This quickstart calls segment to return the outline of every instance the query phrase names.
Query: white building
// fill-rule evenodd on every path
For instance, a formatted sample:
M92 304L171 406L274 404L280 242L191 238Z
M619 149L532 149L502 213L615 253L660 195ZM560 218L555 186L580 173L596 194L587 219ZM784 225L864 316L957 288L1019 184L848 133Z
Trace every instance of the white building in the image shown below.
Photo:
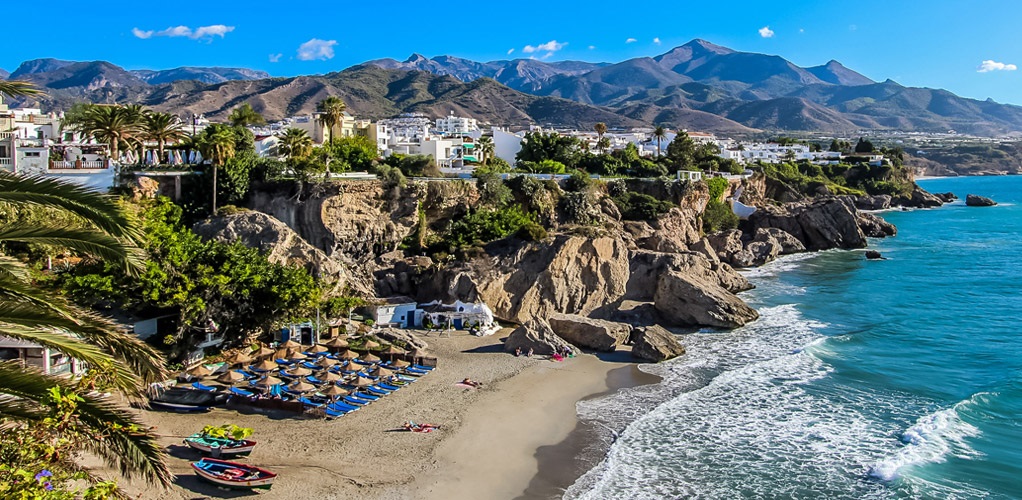
M48 375L76 375L85 372L84 364L58 351L43 347L36 344L18 339L14 339L0 336L0 361L19 361L22 366L36 368Z
M498 157L512 165L514 165L517 155L522 148L522 140L524 136L524 131L517 134L513 134L503 129L496 127L492 127L492 131L494 150L494 156Z
M473 118L459 117L454 115L453 110L448 117L438 118L435 123L436 131L446 136L455 135L465 135L479 131L478 121Z

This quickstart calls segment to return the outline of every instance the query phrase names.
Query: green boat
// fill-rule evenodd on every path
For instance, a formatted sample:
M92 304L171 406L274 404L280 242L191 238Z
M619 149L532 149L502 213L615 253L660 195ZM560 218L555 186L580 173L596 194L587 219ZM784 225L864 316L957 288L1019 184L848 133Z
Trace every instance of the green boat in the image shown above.
M229 456L246 456L250 454L256 444L256 441L244 439L239 440L228 438L212 437L199 432L189 437L184 439L185 444L192 448L197 450L206 455L214 457Z

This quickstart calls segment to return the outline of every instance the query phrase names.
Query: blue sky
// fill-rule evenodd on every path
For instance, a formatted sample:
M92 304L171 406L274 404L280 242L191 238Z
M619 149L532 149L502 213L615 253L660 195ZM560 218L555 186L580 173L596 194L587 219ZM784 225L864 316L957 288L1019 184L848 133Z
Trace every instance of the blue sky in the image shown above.
M84 3L55 0L34 8L32 2L18 2L4 9L9 32L17 34L0 52L0 67L12 72L23 60L47 57L74 60L106 60L130 69L161 69L182 66L233 66L264 70L276 76L328 73L371 59L389 57L403 60L414 51L430 57L444 54L485 61L518 57L616 62L633 57L657 55L697 37L738 50L780 55L801 66L819 65L833 59L876 80L893 79L904 85L945 88L963 96L1022 105L1022 46L1018 24L1022 16L1022 2L1005 1L897 0L820 1L612 2L425 2L327 2L319 4L302 2L127 2Z

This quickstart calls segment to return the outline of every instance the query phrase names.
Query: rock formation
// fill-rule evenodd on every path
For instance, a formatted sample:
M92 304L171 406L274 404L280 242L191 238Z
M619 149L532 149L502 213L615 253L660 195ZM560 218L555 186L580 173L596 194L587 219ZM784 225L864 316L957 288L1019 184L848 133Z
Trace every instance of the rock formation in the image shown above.
M919 208L933 208L941 206L943 202L940 198L929 193L924 190L917 185L913 185L913 190L909 197L900 196L893 199L892 204L901 206Z
M998 204L995 201L989 198L972 194L968 194L966 198L966 205L974 207L981 207L994 206Z
M614 351L617 346L627 342L632 329L630 325L603 320L587 318L583 316L567 314L554 314L548 317L548 322L555 334L572 344L580 348L609 352Z
M675 335L657 324L652 326L638 327L634 328L631 335L633 343L631 352L633 356L639 359L655 362L659 362L676 357L685 353L685 348L677 339Z
M667 323L677 325L703 325L724 328L736 328L758 318L758 313L741 300L718 285L700 277L675 271L671 271L659 277L654 298L655 308Z
M867 213L858 213L858 226L867 237L883 238L897 235L897 229L894 225L889 223L873 214Z
M512 353L519 349L525 354L531 349L538 355L551 355L566 348L570 348L569 344L554 333L549 324L541 319L536 318L528 321L519 326L506 338L504 345L505 352Z
M891 207L892 197L889 195L877 195L873 196L864 196L854 197L853 202L857 209L862 210L884 210Z
M833 248L848 249L866 247L866 237L858 226L855 207L849 199L828 197L808 203L800 203L788 204L783 207L765 206L756 211L741 227L753 235L758 228L778 228L790 234L800 241L808 250L824 250Z

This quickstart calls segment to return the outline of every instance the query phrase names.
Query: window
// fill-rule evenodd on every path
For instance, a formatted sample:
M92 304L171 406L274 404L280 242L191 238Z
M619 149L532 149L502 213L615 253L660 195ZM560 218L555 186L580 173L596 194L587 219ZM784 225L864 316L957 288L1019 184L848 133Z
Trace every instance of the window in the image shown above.
M27 158L37 158L41 156L41 153L37 151L28 151L23 154Z

